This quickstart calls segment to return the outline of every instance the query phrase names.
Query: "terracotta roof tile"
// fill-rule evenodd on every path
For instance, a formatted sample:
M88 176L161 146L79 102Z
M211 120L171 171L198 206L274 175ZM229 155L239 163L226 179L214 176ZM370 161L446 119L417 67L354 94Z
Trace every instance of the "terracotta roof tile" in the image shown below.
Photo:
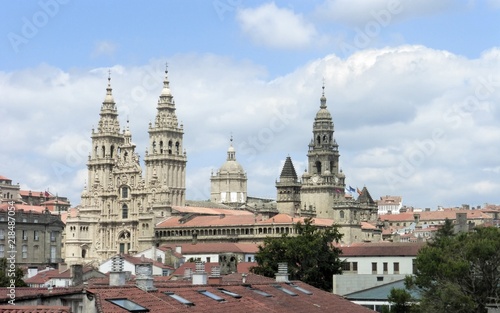
M349 246L339 247L342 251L342 257L346 257L351 256L351 257L364 256L416 256L418 252L426 243L412 243L400 242L396 243L392 242L375 242L373 243L356 243Z
M87 292L95 295L98 303L99 312L121 313L126 311L108 301L110 299L125 298L147 308L151 313L168 312L216 312L220 313L239 312L269 312L273 313L284 312L339 312L368 313L373 311L353 303L335 294L317 289L301 282L292 282L296 285L313 293L308 295L285 283L277 283L271 279L267 278L266 282L259 283L243 284L239 282L228 282L216 285L201 285L195 286L177 282L158 286L156 291L146 292L134 287L98 288L89 288ZM224 299L224 301L218 302L200 293L199 290L206 290ZM169 296L165 292L171 292L191 302L192 306L184 304ZM242 296L239 299L222 293L219 287ZM275 286L293 291L297 296L291 296L276 288ZM265 297L254 292L252 288L268 293L272 297Z

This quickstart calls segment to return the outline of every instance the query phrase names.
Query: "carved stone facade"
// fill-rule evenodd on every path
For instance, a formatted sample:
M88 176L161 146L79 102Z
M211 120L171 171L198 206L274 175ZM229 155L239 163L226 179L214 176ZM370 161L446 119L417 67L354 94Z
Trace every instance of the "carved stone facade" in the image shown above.
M166 75L163 88L158 103L156 121L154 125L149 125L150 153L146 152L145 162L146 166L146 174L144 178L128 125L121 133L116 105L114 101L109 77L105 98L102 104L97 130L92 130L92 151L88 159L88 186L85 186L81 198L81 204L76 216L68 217L66 227L65 259L68 264L79 263L98 263L118 253L135 253L151 246L157 219L167 215L167 209L172 205L184 205L185 197L185 167L187 158L183 148L183 134L182 125L178 127L173 98L170 92L168 79Z

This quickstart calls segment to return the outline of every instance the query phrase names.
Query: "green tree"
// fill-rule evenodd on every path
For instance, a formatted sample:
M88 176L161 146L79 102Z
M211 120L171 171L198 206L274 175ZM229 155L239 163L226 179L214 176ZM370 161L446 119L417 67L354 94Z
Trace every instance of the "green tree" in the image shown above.
M473 232L438 236L434 242L420 250L415 260L417 269L415 276L406 278L407 287L419 288L422 296L420 306L423 312L476 312L480 313L487 312L486 305L498 299L500 292L500 229L493 227L479 227Z
M388 301L393 304L389 313L407 313L414 312L413 308L415 308L415 301L407 290L398 288L392 288L388 297Z
M334 246L334 242L339 242L342 237L336 226L321 229L314 225L312 218L306 218L303 223L299 222L294 225L297 236L292 236L285 234L278 238L273 238L269 237L264 240L264 244L260 246L255 258L258 264L251 272L269 277L274 277L278 269L278 263L285 261L288 265L289 278L292 280L299 280L321 289L331 291L333 284L333 275L341 273L341 266L342 262L339 257L341 250Z
M23 271L19 267L15 267L15 271L9 271L8 263L6 258L0 258L0 287L10 287L11 285L11 281L13 278L15 285L15 287L24 287L28 285L23 281L22 277L24 276Z

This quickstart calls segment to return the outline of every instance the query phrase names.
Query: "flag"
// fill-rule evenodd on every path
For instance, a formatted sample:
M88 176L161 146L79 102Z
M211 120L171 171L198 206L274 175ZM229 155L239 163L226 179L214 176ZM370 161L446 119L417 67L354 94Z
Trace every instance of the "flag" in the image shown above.
M349 192L351 193L356 191L353 187L349 186Z
M48 191L47 192L46 190L44 194L47 199L50 195Z

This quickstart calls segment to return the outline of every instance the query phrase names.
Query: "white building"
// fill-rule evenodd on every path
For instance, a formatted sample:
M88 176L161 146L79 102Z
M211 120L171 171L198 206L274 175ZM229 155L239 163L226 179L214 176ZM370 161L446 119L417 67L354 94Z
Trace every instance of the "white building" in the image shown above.
M414 273L414 260L418 252L424 245L424 243L406 243L380 242L378 243L362 243L356 244L346 247L341 247L343 253L340 258L345 258L343 265L343 274L333 276L333 292L340 295L343 295L404 279L406 275L410 275Z
M403 205L402 197L400 196L391 196L387 195L379 198L381 199L377 200L377 204L378 212L379 215L384 214L399 214L401 209Z
M153 276L168 276L174 271L173 267L166 265L161 262L155 261L151 259L145 257L135 257L128 255L122 255L123 261L123 271L132 273L130 275L136 275L136 265L147 263L152 263L152 272ZM99 272L106 273L111 272L112 266L112 259L108 259L99 266Z

